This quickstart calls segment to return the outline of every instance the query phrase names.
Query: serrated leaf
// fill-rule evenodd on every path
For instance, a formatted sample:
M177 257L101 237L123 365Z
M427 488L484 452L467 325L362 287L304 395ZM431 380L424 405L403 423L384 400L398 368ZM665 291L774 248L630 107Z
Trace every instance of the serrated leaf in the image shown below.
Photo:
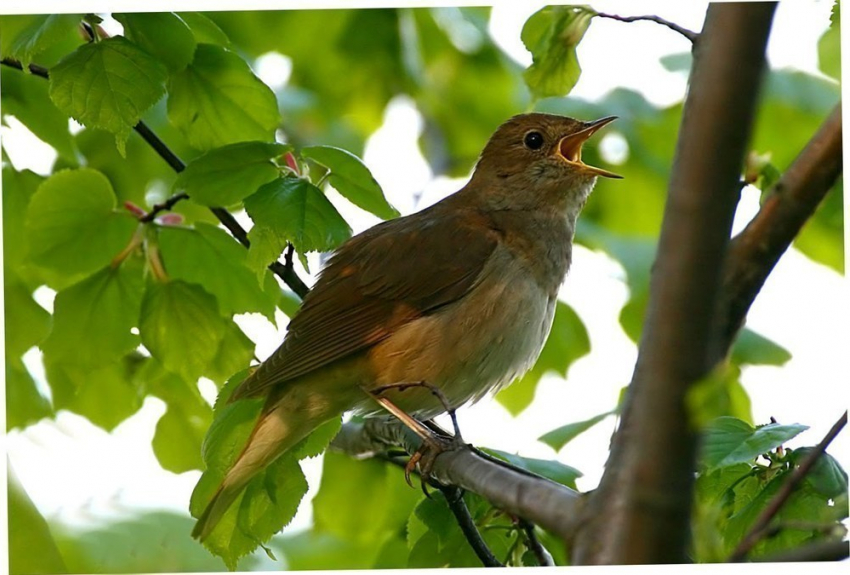
M220 345L227 332L227 320L221 317L215 298L197 285L175 280L164 283L153 283L148 286L142 304L139 328L142 343L165 368L178 374L188 381L196 381L214 360Z
M486 452L515 466L537 474L576 490L575 480L583 475L579 470L570 466L554 460L546 460L526 457L493 449L485 449Z
M252 243L249 252L249 263L253 269L260 271L280 255L289 241L299 253L331 250L350 237L351 229L336 209L317 187L302 178L287 177L278 179L264 185L256 193L244 199L245 209L255 224L248 236ZM269 254L275 255L268 260Z
M526 48L532 53L533 63L524 73L524 79L534 98L542 98L554 96L566 96L575 85L581 72L576 53L576 48L590 24L593 13L584 8L569 6L547 6L534 14L528 19L522 29L521 38Z
M733 344L730 358L732 362L741 365L765 365L782 366L791 358L791 354L783 347L769 339L745 327L740 333Z
M139 410L142 405L143 395L137 383L135 374L146 359L141 355L133 353L114 361L102 361L100 365L93 367L81 367L66 360L57 360L45 351L44 358L45 371L53 394L53 403L56 410L65 409L85 417L92 423L106 430L110 431Z
M584 324L572 308L566 303L558 301L556 307L552 328L542 351L535 364L529 372L496 395L496 400L515 416L531 404L539 380L549 371L565 377L570 366L575 361L590 352L590 341Z
M809 427L798 424L779 425L774 423L754 428L742 420L732 417L719 417L708 426L703 437L701 452L701 464L709 470L730 465L749 462L785 443Z
M206 150L232 143L251 140L272 141L280 119L277 102L273 92L252 73L247 63L237 55L222 47L210 44L198 44L193 61L182 71L172 76L169 81L168 116L171 122L182 131L192 146L200 150Z
M262 142L240 142L213 149L189 163L175 182L174 189L184 191L196 202L208 206L227 206L235 204L257 191L260 186L276 178L279 174L279 170L271 160L286 153L292 147L287 145Z
M805 481L816 491L833 500L848 491L848 476L838 461L828 453L824 452L818 458L806 476ZM804 447L793 450L791 460L798 466L813 451L813 447Z
M124 35L133 42L166 65L170 72L176 72L185 68L193 59L196 43L194 35L187 24L175 14L169 12L152 13L117 13L112 16L124 26Z
M254 273L246 267L247 251L224 230L208 224L199 223L193 228L166 226L159 228L158 239L162 260L169 277L198 284L215 297L222 315L228 318L237 313L259 312L274 322L275 301L259 285Z
M34 57L65 37L73 33L81 20L81 16L77 14L50 14L48 15L29 15L3 16L1 20L3 31L3 37L0 41L0 51L3 57L10 57L20 61L25 68L29 66Z
M228 46L230 42L227 36L215 22L205 15L199 12L177 12L176 15L188 25L194 35L197 43L201 43L216 44L224 46Z
M143 283L140 262L127 261L118 268L107 267L79 282L57 293L54 303L53 327L42 346L44 352L53 362L77 366L84 370L116 360L137 347L140 338L130 331L138 323L142 297Z
M110 183L100 172L87 168L75 170L66 170L55 173L41 184L31 200L27 211L26 228L31 259L37 264L67 275L88 273L107 265L128 243L139 222L128 213L115 211L116 199Z
M73 140L68 127L68 116L55 107L48 95L48 83L41 78L19 72L4 66L0 72L0 84L2 84L2 114L15 116L21 122L37 137L54 148L63 159L74 164L76 163Z
M369 170L358 157L345 150L329 146L312 146L301 149L302 157L311 159L330 170L329 183L346 198L359 207L384 219L389 219L399 216L399 212L387 202L382 189Z
M840 3L836 0L833 5L833 8L830 20L830 26L818 41L818 68L825 74L834 78L839 81L841 80L840 49Z
M613 411L600 414L586 420L568 424L551 431L541 436L538 440L548 445L559 452L566 444L579 435L615 413Z
M141 115L160 99L165 94L166 67L156 59L123 37L119 36L84 45L67 56L51 70L49 95L59 109L88 127L104 129L115 134L117 145L123 156L124 145L132 129L141 120Z

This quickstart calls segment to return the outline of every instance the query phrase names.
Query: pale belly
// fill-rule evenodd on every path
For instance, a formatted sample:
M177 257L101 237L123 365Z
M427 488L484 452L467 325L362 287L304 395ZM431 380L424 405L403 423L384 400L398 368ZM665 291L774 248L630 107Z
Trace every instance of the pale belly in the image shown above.
M500 389L531 368L539 355L551 328L556 300L549 297L522 267L506 264L511 255L503 252L503 261L493 260L483 272L481 282L462 299L410 323L372 349L369 362L377 374L375 386L404 382L426 381L440 388L453 408L479 399L489 392ZM445 411L441 403L426 389L412 388L404 391L391 391L383 394L405 412L427 420ZM357 411L369 414L383 412L372 400L357 405Z

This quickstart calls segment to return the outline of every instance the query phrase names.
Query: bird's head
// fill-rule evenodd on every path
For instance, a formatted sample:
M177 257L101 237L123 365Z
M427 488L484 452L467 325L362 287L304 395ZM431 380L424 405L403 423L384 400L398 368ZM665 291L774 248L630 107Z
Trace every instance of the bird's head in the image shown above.
M543 207L576 211L582 207L598 176L616 178L620 176L604 169L585 164L581 158L582 146L593 134L616 118L612 116L593 121L586 122L563 116L539 113L529 113L513 117L498 128L483 150L471 182L483 192L485 202L495 209L533 209Z

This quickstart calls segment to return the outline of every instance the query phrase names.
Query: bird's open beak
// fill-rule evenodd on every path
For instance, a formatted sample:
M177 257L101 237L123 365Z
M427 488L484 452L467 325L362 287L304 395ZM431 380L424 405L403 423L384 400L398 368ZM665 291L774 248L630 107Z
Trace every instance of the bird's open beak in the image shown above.
M577 132L563 138L559 143L556 153L565 161L575 167L592 174L610 178L622 178L622 176L606 170L583 163L581 159L581 154L582 146L596 131L618 118L615 116L610 116L591 122L587 123L585 127Z

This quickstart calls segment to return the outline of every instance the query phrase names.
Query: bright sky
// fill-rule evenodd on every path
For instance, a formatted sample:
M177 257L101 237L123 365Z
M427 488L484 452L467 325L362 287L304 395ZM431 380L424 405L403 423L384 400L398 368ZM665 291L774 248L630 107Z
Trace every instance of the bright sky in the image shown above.
M165 412L161 401L149 398L140 412L108 434L69 412L8 436L9 461L43 514L83 526L123 515L140 506L184 511L199 473L171 474L160 469L150 445L156 420ZM847 405L850 309L846 279L792 250L781 260L752 309L748 326L791 350L793 358L784 368L756 367L746 369L742 380L752 399L756 423L766 423L771 415L783 423L800 422L813 428L791 444L816 444ZM581 315L590 333L593 352L573 365L566 381L551 377L541 382L534 405L515 419L490 398L458 413L465 439L474 443L541 458L555 457L551 449L535 440L539 435L566 423L581 420L613 408L620 389L629 382L637 350L619 328L617 316L628 295L620 265L605 256L579 247L561 295ZM602 20L593 22L578 50L584 73L571 96L594 99L619 85L639 90L656 104L669 104L681 98L686 86L682 75L665 71L657 58L688 50L689 43L673 32L650 23L627 24ZM385 125L370 139L364 158L394 205L404 213L417 210L412 194L424 190L417 207L423 207L458 189L464 180L435 179L415 144L423 123L411 100L400 96L388 107ZM791 66L815 73L817 64L816 41L827 25L831 1L825 0L781 2L768 52L773 67ZM585 472L579 487L593 489L601 474L614 421L608 420L572 442L556 457ZM597 10L628 14L655 13L697 31L701 26L706 2L643 2L601 1L592 3ZM518 38L522 23L542 2L503 2L493 9L492 28L501 46L514 58L526 65L531 60ZM15 122L0 132L15 167L47 173L52 162L52 151ZM286 328L282 315L279 330L261 318L239 320L258 344L258 356L265 357L277 347ZM289 64L285 58L270 56L256 69L270 84L285 81ZM332 198L357 232L376 222L336 196ZM735 224L736 231L758 210L757 193L745 193ZM850 469L847 432L829 450ZM313 490L318 484L319 462L311 462L306 470ZM303 505L295 526L310 525L310 505ZM28 364L38 372L38 352L34 350L27 356ZM51 294L42 291L39 300L49 307ZM61 470L62 489L56 487L57 470Z

